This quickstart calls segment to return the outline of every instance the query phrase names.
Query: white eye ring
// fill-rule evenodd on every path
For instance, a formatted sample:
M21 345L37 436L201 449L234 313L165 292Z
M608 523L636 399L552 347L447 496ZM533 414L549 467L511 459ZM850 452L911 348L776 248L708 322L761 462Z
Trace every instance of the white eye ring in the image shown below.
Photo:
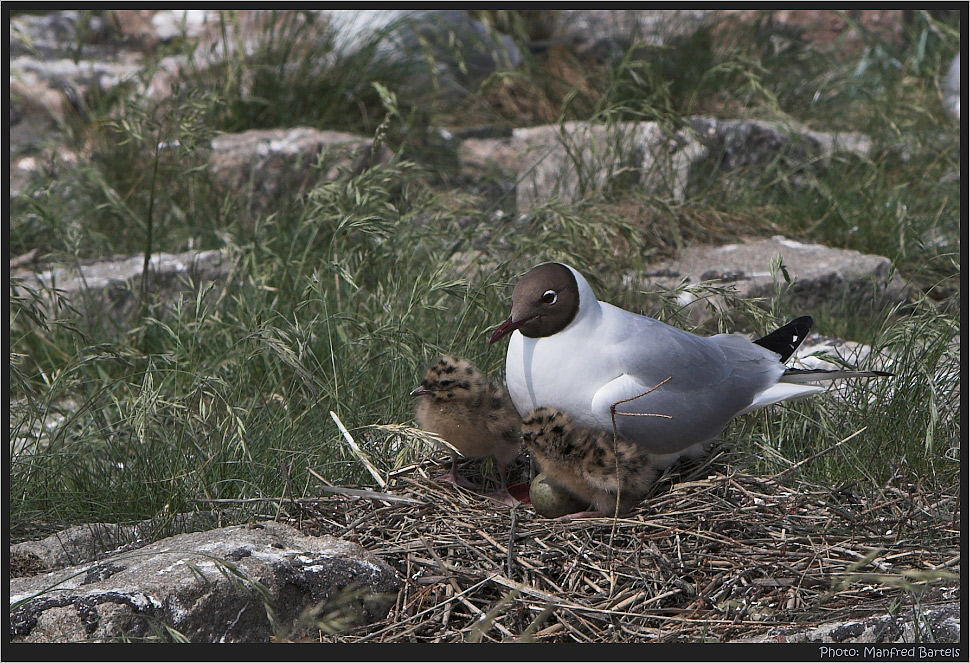
M549 290L543 293L541 300L545 303L550 305L555 304L558 298L557 293L553 290Z

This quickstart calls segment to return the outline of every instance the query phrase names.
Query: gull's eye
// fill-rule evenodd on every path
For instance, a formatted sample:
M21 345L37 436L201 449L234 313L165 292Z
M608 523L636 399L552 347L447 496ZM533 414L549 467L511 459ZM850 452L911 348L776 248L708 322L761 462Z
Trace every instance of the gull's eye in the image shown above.
M451 379L440 380L439 384L441 387L446 389L450 387L454 384L455 381Z
M557 293L553 290L549 290L542 294L541 300L546 304L555 304L557 300Z

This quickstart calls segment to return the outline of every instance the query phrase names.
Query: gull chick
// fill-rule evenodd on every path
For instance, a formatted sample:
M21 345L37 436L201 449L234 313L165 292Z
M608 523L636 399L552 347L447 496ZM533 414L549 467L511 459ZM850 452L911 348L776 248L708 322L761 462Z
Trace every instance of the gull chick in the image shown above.
M650 454L645 453L634 443L618 438L615 443L612 435L579 427L563 411L546 407L541 407L528 412L522 426L523 440L536 459L540 468L553 483L560 485L591 505L592 509L563 517L569 519L596 516L612 516L616 511L622 516L644 497L660 473Z
M491 456L495 458L501 479L500 489L489 497L510 505L518 503L508 491L506 479L507 466L518 455L521 445L520 429L521 420L504 389L492 383L469 361L444 354L428 370L422 383L409 394L417 399L415 415L419 427L441 437L458 450L463 457L473 458ZM467 487L475 487L470 481L458 473L458 454L452 449L452 468L442 479Z

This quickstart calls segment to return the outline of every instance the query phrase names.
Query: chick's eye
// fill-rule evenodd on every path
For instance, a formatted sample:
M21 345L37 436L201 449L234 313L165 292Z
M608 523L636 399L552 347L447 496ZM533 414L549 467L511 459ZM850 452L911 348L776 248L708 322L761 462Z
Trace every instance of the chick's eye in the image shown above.
M557 294L554 290L549 290L542 294L541 300L546 304L552 304L556 303L557 299Z
M439 385L444 388L447 388L454 384L454 380L448 379L447 379L439 381Z

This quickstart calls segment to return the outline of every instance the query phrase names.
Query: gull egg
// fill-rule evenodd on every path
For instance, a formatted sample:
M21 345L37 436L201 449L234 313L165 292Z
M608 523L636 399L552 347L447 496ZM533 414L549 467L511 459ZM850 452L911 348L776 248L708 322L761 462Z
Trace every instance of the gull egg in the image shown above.
M585 510L588 505L564 488L548 480L545 474L540 473L532 480L529 491L530 499L537 514L549 518L555 518Z

